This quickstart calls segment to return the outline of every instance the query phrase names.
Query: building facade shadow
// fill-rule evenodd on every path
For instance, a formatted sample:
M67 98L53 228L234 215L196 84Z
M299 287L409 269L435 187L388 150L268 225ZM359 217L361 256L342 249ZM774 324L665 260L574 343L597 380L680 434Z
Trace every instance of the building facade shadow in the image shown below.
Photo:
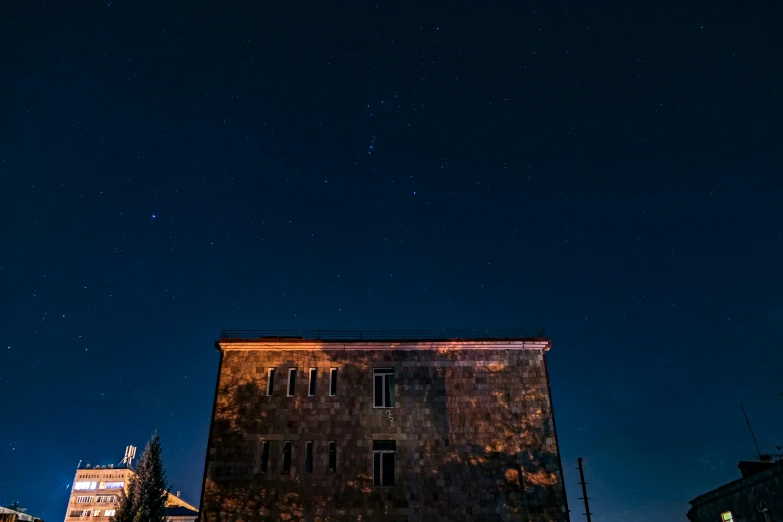
M568 518L543 350L475 349L451 343L430 349L333 349L328 345L313 349L287 349L288 345L223 350L206 463L201 520L207 522L374 520L386 522L414 522L435 520L561 522ZM391 371L392 404L378 405L378 369ZM382 458L386 472L382 477L377 469ZM330 394L336 371L336 394ZM296 368L294 384L288 375Z

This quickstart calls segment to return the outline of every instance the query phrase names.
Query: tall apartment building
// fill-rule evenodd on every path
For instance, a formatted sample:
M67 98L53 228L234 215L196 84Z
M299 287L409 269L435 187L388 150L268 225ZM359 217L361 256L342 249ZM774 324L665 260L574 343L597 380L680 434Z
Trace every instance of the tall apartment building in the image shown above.
M124 464L119 466L109 465L92 466L88 464L80 465L76 472L65 517L65 522L74 522L89 519L95 522L104 522L114 515L119 502L119 496L122 491L127 492L129 481L135 474L132 468ZM198 509L175 495L169 493L167 500L167 518L180 522L191 522L196 520L198 516Z
M551 341L517 332L276 332L226 332L215 344L221 355L207 452L202 500L202 522L294 520L319 521L369 520L385 522L452 521L495 521L564 522L569 520L545 358Z

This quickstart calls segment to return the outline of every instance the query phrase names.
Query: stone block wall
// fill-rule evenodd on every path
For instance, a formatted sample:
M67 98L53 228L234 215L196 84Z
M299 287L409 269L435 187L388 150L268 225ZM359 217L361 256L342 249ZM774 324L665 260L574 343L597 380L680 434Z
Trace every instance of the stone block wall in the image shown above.
M348 349L286 350L284 345L276 349L224 349L208 450L201 520L205 522L293 520L321 521L352 520L411 522L436 520L560 522L568 520L543 350L468 348L354 350ZM373 440L395 440L395 486L373 486ZM395 369L395 407L373 408L373 367ZM292 442L291 474L282 474L284 440ZM319 368L316 396L308 396L308 368ZM335 472L328 472L328 441L336 441L337 463ZM287 396L288 368L298 368L295 396ZM305 441L313 441L313 472L305 473ZM267 473L260 472L262 441L270 441ZM329 397L330 368L338 368L338 394ZM274 395L266 396L268 368L276 368Z

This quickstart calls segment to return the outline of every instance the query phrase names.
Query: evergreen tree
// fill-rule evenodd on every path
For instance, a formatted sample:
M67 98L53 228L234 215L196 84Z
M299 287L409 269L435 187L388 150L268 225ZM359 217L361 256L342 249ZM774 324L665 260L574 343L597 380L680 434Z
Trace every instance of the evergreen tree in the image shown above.
M159 436L156 431L148 443L136 469L139 490L138 495L138 500L135 506L134 522L166 522L165 515L165 509L169 487L162 462L162 447Z
M129 484L128 494L122 496L121 502L111 522L166 522L165 510L169 487L166 483L167 480L162 461L162 445L156 431L146 447L136 468L136 474Z
M115 515L109 520L112 522L133 522L136 511L135 507L139 496L139 484L137 479L134 475L129 479L128 490L126 494L124 490L120 490L120 498L119 503L115 511Z

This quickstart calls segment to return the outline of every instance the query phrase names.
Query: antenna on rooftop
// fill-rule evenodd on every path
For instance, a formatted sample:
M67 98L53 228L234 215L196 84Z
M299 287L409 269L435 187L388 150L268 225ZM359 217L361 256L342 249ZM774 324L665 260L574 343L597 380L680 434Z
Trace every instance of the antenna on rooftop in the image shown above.
M766 455L762 455L760 451L759 447L750 423L743 406L741 402L739 404L742 411L748 427L757 452L757 456L760 460L764 460L765 456L768 461L769 457Z
M132 461L136 455L136 447L131 445L132 446L127 446L125 451L125 455L121 463L126 465L129 469L132 465Z

